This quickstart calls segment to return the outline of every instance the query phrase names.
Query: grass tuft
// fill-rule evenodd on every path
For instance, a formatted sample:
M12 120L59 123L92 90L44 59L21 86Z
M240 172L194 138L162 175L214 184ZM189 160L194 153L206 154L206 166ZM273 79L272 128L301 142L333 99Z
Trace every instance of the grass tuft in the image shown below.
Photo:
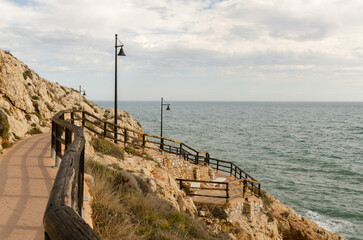
M32 128L26 133L32 135L37 134L41 134L42 132L39 128L35 127Z
M113 143L104 139L100 138L93 138L91 142L91 145L94 147L95 151L100 152L100 153L112 156L119 158L124 159L124 152L121 148L117 146Z

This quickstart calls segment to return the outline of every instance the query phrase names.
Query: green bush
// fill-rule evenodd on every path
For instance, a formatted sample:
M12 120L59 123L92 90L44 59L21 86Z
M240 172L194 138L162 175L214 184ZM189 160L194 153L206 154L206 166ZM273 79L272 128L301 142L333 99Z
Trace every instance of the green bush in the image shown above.
M27 134L34 135L35 134L39 134L43 132L38 128L34 127L28 131Z
M3 109L6 113L6 114L10 116L11 114L9 110L4 108Z
M112 156L119 158L124 159L124 153L122 149L111 142L101 138L93 138L91 142L91 145L94 147L95 151L100 152L100 153Z
M10 127L6 113L0 109L0 137L6 140L9 139L9 129Z
M35 95L34 94L31 98L34 100L39 100L40 99L39 96Z
M54 108L47 102L45 104L49 111L53 112Z

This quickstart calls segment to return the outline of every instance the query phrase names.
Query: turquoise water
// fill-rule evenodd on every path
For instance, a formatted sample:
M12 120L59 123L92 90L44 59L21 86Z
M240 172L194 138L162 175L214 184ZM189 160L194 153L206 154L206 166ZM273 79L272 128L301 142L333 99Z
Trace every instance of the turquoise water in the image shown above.
M262 188L273 194L282 202L293 207L297 212L317 222L320 226L341 234L351 240L363 239L363 103L331 103L227 102L170 102L171 111L164 111L163 128L163 136L182 141L196 149L209 151L212 157L233 161L255 178L262 182ZM119 102L119 108L128 112L140 122L146 132L160 136L160 102ZM113 107L113 102L95 102L102 107Z

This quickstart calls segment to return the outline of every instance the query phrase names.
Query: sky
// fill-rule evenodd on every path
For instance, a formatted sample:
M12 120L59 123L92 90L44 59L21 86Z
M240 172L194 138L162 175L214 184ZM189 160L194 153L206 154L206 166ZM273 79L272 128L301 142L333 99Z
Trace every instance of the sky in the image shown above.
M168 101L363 101L363 1L311 0L224 0L102 0L0 0L0 48L10 52L46 79L76 89L81 85L90 100L114 100L115 33L124 46L126 56L118 56L118 99L126 101L159 101L162 96Z

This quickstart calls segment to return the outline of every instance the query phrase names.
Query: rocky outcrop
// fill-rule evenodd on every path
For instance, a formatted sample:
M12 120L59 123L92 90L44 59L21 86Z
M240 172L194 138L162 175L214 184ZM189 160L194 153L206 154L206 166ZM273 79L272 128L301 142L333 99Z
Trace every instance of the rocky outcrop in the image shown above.
M112 122L114 115L114 109L104 109L100 108L95 104L89 101L76 90L46 80L34 72L26 65L12 56L9 52L0 51L0 106L1 112L5 112L9 125L7 132L8 137L4 138L0 136L0 143L11 143L18 139L30 134L38 132L49 132L50 130L52 116L58 111L68 109L83 109L97 116L102 119L107 119ZM123 111L119 110L118 115L122 127L126 127L138 131L142 131L140 124L127 113Z

